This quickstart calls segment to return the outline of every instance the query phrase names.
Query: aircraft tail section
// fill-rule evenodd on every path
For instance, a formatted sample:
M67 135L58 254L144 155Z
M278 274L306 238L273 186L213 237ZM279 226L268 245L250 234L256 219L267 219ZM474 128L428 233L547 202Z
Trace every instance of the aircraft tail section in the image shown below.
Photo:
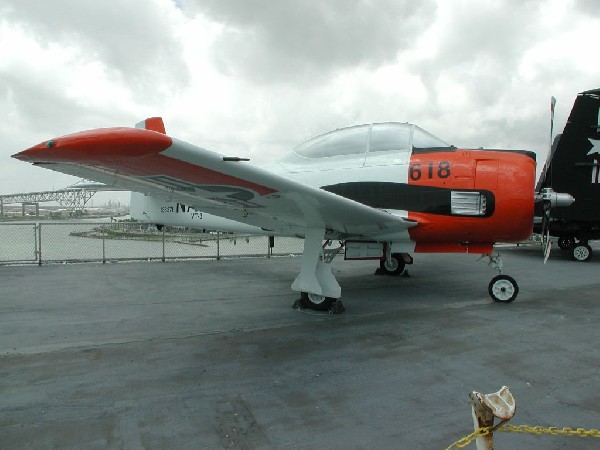
M571 194L576 200L573 204L567 207L557 207L552 210L553 219L600 221L600 88L578 94L562 135L558 135L553 144L548 160L537 187L538 193L541 188L551 188L557 192L565 192Z
M143 222L157 225L160 229L164 225L194 228L202 230L245 233L252 234L268 234L258 227L224 218L197 210L192 206L183 204L176 202L165 201L154 197L131 191L130 212L131 218Z

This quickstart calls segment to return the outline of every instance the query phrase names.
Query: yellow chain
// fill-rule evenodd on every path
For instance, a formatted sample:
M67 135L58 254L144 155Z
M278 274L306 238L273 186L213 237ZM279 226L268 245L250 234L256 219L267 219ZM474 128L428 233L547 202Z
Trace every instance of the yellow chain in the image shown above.
M462 448L466 447L474 440L478 437L480 437L488 435L493 427L480 427L470 434L458 440L445 449L450 450L454 448Z
M577 428L575 429L568 427L563 428L535 426L533 427L525 425L516 426L507 424L505 424L496 431L500 431L522 433L529 433L539 435L545 434L550 435L575 436L584 438L587 437L593 437L600 438L600 430L594 429L587 430L583 428Z
M511 432L520 433L529 433L537 435L541 435L545 434L550 435L575 436L583 438L588 437L593 437L600 438L600 430L596 429L591 429L587 430L583 428L578 428L574 429L569 427L564 428L535 426L521 425L517 426L508 424L504 424L496 429L493 427L481 427L477 429L472 433L465 437L458 440L445 449L450 450L454 448L463 448L467 446L478 437L486 436L493 431Z

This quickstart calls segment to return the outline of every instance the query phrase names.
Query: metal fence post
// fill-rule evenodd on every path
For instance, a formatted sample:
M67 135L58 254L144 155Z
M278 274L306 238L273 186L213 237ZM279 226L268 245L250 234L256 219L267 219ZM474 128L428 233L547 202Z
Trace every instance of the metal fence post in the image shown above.
M42 232L42 227L41 223L36 223L36 226L38 230L37 239L38 237L38 247L37 245L38 251L38 265L41 266L42 264L42 236L41 238Z
M162 262L164 262L166 261L165 248L165 226L163 226L162 229Z
M102 261L104 265L106 262L105 242L106 240L106 230L104 226L101 227L102 231Z
M34 223L33 226L34 247L34 260L37 260L38 258L38 240L37 223Z
M219 260L220 260L220 232L217 232L217 255L216 259Z

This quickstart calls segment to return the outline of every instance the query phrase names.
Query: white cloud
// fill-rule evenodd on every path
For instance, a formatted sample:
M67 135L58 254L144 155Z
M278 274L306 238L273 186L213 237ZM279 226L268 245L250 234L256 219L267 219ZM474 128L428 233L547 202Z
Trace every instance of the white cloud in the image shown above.
M375 3L364 0L334 0L325 2L319 1L281 0L275 2L264 0L233 1L229 0L188 0L187 6L222 24L223 28L217 39L212 58L218 68L227 75L247 78L256 83L310 83L318 80L322 82L333 73L357 66L377 67L381 64L394 61L399 50L410 47L414 36L422 30L423 18L435 13L435 3L431 0L416 2L409 0L382 0Z
M5 0L0 7L0 107L3 144L0 150L0 193L49 189L67 178L11 159L10 155L47 138L89 128L109 126L129 126L148 116L163 115L169 134L224 153L251 157L254 162L269 161L311 136L344 126L375 121L409 121L456 145L471 147L524 148L540 152L542 162L548 145L550 95L558 97L555 131L562 130L576 93L600 86L600 61L595 56L600 17L593 1L470 1L462 0L396 1L338 0L329 2L297 0L115 0L107 3L93 0Z

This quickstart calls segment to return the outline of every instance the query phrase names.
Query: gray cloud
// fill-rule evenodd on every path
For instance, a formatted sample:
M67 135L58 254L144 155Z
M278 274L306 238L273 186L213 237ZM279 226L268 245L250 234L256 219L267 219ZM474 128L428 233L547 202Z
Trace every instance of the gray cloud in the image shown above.
M267 0L186 0L187 10L199 11L211 19L224 25L224 31L213 46L213 57L217 65L223 73L246 78L256 82L265 83L286 81L311 83L321 81L334 72L355 66L376 67L381 64L394 61L399 51L410 47L415 37L429 23L428 18L434 15L435 3L431 0L420 2L408 0L392 0L373 2L365 0L308 1L296 0L281 0L274 2Z
M18 25L29 34L34 36L44 46L55 44L67 48L83 49L79 56L81 61L102 61L113 75L150 96L154 94L152 87L158 82L182 86L189 82L186 65L182 58L180 44L174 35L170 22L165 16L170 4L144 0L114 0L107 2L92 0L79 0L75 2L67 0L4 0L1 10L3 21Z
M558 16L539 1L451 0L399 1L334 0L330 1L288 0L112 0L108 3L95 0L5 0L0 3L0 31L9 30L6 36L22 35L24 44L0 41L0 93L1 133L4 137L0 168L0 189L6 193L37 188L45 180L56 180L59 175L10 160L9 155L50 137L94 127L131 125L147 116L163 114L169 134L223 153L251 157L253 162L270 162L301 141L329 130L358 123L393 120L413 122L455 145L545 150L548 145L548 99L551 94L558 98L556 133L562 129L576 92L598 87L599 64L593 56L593 42L583 42L576 54L560 42L581 34L597 14L592 0L572 0ZM27 53L30 38L37 41L40 62ZM194 42L189 36L202 36L203 42ZM212 54L204 56L209 42ZM187 75L188 66L197 76ZM199 43L196 56L190 52Z
M77 126L77 119L85 114L85 110L72 99L65 97L64 92L51 82L39 78L25 72L5 73L0 80L0 97L11 109L12 114L18 117L22 125L51 133L56 133L57 128L61 130L71 130L73 126Z
M575 4L576 8L580 10L582 13L596 17L600 17L600 6L596 0L576 0Z
M434 56L418 62L412 67L412 71L420 76L424 84L434 98L442 95L451 97L453 92L442 92L436 83L444 76L456 80L461 86L468 86L469 95L477 99L479 105L490 104L504 92L504 88L512 83L519 63L526 50L530 48L542 32L536 19L540 16L542 5L537 1L491 2L480 1L476 2L453 2L450 21L444 25L436 39L438 46Z

